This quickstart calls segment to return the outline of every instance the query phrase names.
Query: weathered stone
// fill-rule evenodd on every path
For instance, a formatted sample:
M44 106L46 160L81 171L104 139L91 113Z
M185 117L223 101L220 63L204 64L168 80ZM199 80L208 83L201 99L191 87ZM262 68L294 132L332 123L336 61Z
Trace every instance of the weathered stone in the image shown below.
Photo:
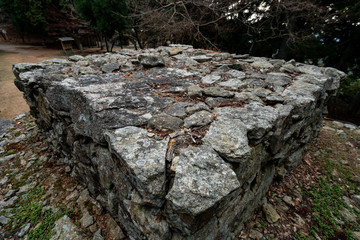
M36 186L36 182L32 182L34 183L27 184L19 188L19 193L27 192L28 191Z
M237 70L233 69L226 72L226 73L229 77L234 78L240 80L240 79L244 79L246 76L246 74L242 71Z
M84 59L84 57L80 55L71 55L73 56L69 56L68 59L70 61L74 61L75 62L80 61Z
M94 234L93 239L91 240L104 240L104 238L101 234L101 229L98 229Z
M87 228L93 224L94 222L94 217L92 216L87 212L88 213L85 213L83 217L80 220L82 228Z
M12 155L5 156L0 158L0 163L6 162L12 159L17 156L19 155L17 154L10 154Z
M13 126L11 121L9 120L2 120L1 118L0 123L0 137L1 135L1 134L5 133L5 131Z
M360 195L353 195L352 198L356 203L360 208Z
M194 147L189 147L181 151L180 158L176 166L174 183L166 197L169 202L167 212L168 218L182 218L186 219L185 213L193 218L199 215L211 210L215 205L223 200L230 193L240 187L236 175L231 169L218 155L212 148L204 146L198 148ZM188 222L179 223L185 226L179 226L175 224L179 219L173 222L175 228L181 229L183 227L188 230L198 224L196 221L188 223Z
M13 197L6 201L0 201L0 212L3 209L8 207L14 204L18 201L18 196L13 196Z
M102 71L106 73L110 73L114 71L114 70L118 70L120 66L120 64L118 63L108 63L104 65L103 64Z
M165 129L174 130L178 130L182 124L183 122L180 118L174 117L164 113L162 113L152 117L149 121L148 124L149 127L152 128L159 130Z
M5 198L6 200L9 199L15 195L17 191L12 189L10 190L6 193Z
M245 92L236 93L235 95L235 99L238 101L249 103L250 102L256 102L263 103L263 101L257 96L252 92L247 92L243 91Z
M240 120L236 119L230 120L224 120L216 121L212 123L209 130L203 139L202 139L204 143L209 145L224 158L229 161L234 162L244 162L249 158L251 149L248 144L247 134L247 130L245 125Z
M242 54L240 55L235 55L234 54L233 59L244 59L249 58L249 54Z
M205 100L205 102L209 107L213 109L214 108L218 105L217 104L214 98L210 97L207 97Z
M208 96L215 97L223 97L228 98L226 97L231 97L235 96L235 93L222 89L224 88L216 87L208 87L203 89L203 93Z
M169 50L169 55L172 56L182 53L183 49L178 47L174 47L170 49Z
M303 218L299 215L295 213L295 223L301 227L303 227L306 223Z
M194 85L192 85L188 87L188 96L192 98L201 97L202 95L202 88L198 87L200 86Z
M269 223L273 223L277 222L280 218L279 214L277 212L273 206L271 204L267 203L263 205L263 210L265 214L266 218L266 219Z
M251 229L250 232L249 236L251 239L260 240L264 239L263 235L259 232L253 229Z
M8 176L4 176L0 181L0 186L1 186L5 184L6 184L9 179Z
M191 114L195 113L195 112L203 110L211 112L210 111L210 109L206 104L202 103L197 103L199 104L194 104L196 105L186 107L186 113Z
M31 226L30 222L29 224L28 222L20 231L17 236L20 238L24 237L25 235L29 230Z
M262 88L257 88L252 91L256 96L257 96L261 98L265 98L272 93L270 90Z
M291 197L289 196L284 196L283 201L289 205L292 206L296 205L293 203L295 202L293 202Z
M356 240L360 240L360 232L352 232L352 237Z
M346 208L343 209L339 211L339 212L343 219L347 221L348 222L352 223L356 223L357 222L357 218L356 214L355 214L351 212Z
M68 216L67 217L66 215L61 218L55 222L55 226L53 230L55 233L54 237L53 235L50 240L70 240L68 239L75 240L80 240L84 239L85 236L82 235L77 227L71 220Z
M275 67L269 62L264 60L259 60L261 61L256 61L251 64L251 66L258 68L263 68L266 69Z
M121 229L113 218L108 214L106 215L108 230L109 228L110 238L113 240L120 240L125 238L125 236Z
M213 73L204 77L201 79L202 83L207 84L213 84L221 81L222 77L220 74L215 72L216 73Z
M287 63L283 65L282 66L280 69L280 71L287 72L298 72L300 71L297 67L292 64Z
M143 55L139 55L138 59L143 66L147 68L156 67L161 67L165 65L164 59L160 56L153 56Z
M241 80L243 79L232 78L228 80L227 81L221 82L220 81L219 86L223 87L237 90L242 88L246 88L247 86L247 82L243 81Z
M216 113L219 119L240 119L244 123L248 130L248 134L249 138L259 139L274 126L275 123L278 118L278 111L275 109L261 104L259 103L253 102L249 104L244 108L234 109L230 107L216 108Z
M9 221L10 223L10 218L9 218L5 216L1 215L0 218L0 224L1 226L5 226Z
M135 127L124 127L111 132L107 132L106 137L113 151L127 168L129 173L133 175L131 179L133 184L137 187L137 189L145 200L153 204L159 204L164 200L160 199L165 195L165 157L167 149L168 139L160 140L155 140L147 136L147 131L143 129Z
M356 130L358 127L356 125L347 123L343 125L345 126L344 127L350 130Z
M182 118L186 117L187 114L186 109L188 107L193 105L192 103L186 102L178 102L173 105L168 109L164 112L172 116Z
M184 127L187 128L199 126L205 126L212 122L214 120L214 116L209 112L204 110L202 111L197 112L186 118L185 117L184 123Z
M288 75L284 73L272 72L271 73L270 72L265 80L265 81L271 85L286 86L291 83L291 77Z
M301 148L296 151L290 156L288 158L285 162L285 166L287 170L291 170L293 169L300 164L302 155L304 148Z
M211 57L204 55L200 55L192 57L192 59L200 63L207 62L212 60L212 57Z
M267 104L272 105L278 104L279 103L283 103L285 101L284 97L283 97L279 94L271 94L267 96L266 96L264 100Z

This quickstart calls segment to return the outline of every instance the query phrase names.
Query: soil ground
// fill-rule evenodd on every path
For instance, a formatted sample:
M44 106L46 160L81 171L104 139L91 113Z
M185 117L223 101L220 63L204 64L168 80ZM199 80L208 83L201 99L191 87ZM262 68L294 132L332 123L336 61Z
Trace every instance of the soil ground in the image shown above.
M13 119L17 115L29 111L29 108L22 96L22 94L16 87L13 82L14 78L15 78L12 72L12 65L17 63L28 62L39 62L54 57L60 57L62 53L58 50L54 49L49 49L45 47L38 46L22 45L18 45L1 42L0 47L0 119Z

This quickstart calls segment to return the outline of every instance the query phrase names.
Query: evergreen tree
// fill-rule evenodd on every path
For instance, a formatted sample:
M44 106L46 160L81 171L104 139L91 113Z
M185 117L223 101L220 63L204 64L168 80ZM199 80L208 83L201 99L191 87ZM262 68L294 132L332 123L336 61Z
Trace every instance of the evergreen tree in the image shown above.
M121 36L123 32L127 29L127 25L124 16L127 14L128 10L127 4L124 0L120 1L114 0L75 0L76 7L80 13L95 29L99 34L105 38L106 43L112 38L116 32ZM113 39L111 48L106 44L107 51L111 51L115 41Z
M0 0L0 7L4 9L10 16L13 24L16 28L24 42L24 34L29 32L33 32L42 34L46 32L47 23L44 8L45 5L51 3L51 0L39 0L35 1L29 0Z

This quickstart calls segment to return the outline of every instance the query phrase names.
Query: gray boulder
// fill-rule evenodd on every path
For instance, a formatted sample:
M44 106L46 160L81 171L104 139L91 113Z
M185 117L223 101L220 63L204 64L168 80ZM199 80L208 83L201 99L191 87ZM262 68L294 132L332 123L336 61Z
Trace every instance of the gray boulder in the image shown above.
M248 144L247 133L247 129L245 125L240 120L236 119L228 119L226 120L216 121L212 123L209 130L205 136L202 140L204 143L209 145L219 153L223 157L228 161L237 162L243 162L247 160L250 155L251 149Z
M160 67L165 66L165 62L163 58L164 57L152 55L140 55L139 54L138 59L142 65L146 68L156 67Z
M160 114L154 115L148 122L148 126L151 128L159 130L165 129L174 130L178 130L182 124L183 122L180 118L168 115L169 114L162 113Z
M182 226L176 226L176 228L183 228L188 229L193 227L192 225L199 225L194 218L199 215L207 212L211 213L212 209L232 192L240 187L240 185L234 172L211 147L205 146L199 147L189 147L181 151L180 157L175 166L171 167L175 170L175 177L173 185L166 197L169 202L167 206L167 216L170 218L186 218L186 214L195 221L190 222L181 222ZM174 222L178 223L179 219Z
M135 127L126 127L118 129L111 132L110 131L106 133L106 138L111 147L112 150L129 170L132 176L130 179L145 200L153 204L158 204L161 202L161 198L165 193L165 158L168 142L168 138L161 140L156 140L148 137L148 132L143 129Z
M212 122L214 120L214 116L209 112L204 110L195 113L188 117L184 120L184 127L187 128L199 126L205 126Z

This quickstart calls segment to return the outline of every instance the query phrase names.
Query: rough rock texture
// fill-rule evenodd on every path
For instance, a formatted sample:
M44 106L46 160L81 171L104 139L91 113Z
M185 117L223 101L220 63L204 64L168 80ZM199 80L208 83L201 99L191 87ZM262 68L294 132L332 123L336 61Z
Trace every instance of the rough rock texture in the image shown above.
M76 225L73 223L69 217L65 215L65 216L56 221L55 224L54 231L57 233L53 236L52 236L51 240L66 240L70 239L75 240L80 240L84 239L84 237L80 232Z
M322 68L299 63L194 49L190 46L176 45L138 52L133 50L123 50L113 54L82 57L71 56L68 60L56 59L34 64L16 64L13 68L16 86L22 91L40 128L45 131L53 150L68 164L73 175L85 183L92 194L120 224L130 239L224 239L236 237L246 220L268 189L274 178L299 165L305 144L320 132L322 125L322 115L329 96L335 92L344 73L332 68ZM181 54L173 55L172 47L181 48Z

